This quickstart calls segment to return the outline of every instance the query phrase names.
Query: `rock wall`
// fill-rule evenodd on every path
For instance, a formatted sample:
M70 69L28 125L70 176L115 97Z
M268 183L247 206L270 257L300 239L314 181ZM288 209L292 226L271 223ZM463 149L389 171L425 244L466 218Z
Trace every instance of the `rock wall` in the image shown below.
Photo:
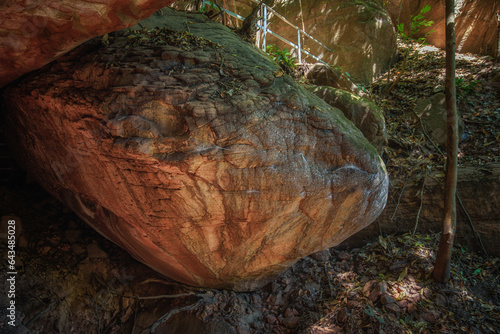
M358 247L375 238L381 233L386 234L400 234L413 231L416 223L416 218L419 214L417 233L441 232L443 208L443 176L436 172L426 177L424 186L422 180L391 180L390 194L388 202L384 211L374 223L346 241L342 246ZM486 165L483 169L471 168L459 168L457 189L460 200L457 199L457 229L456 242L481 253L480 239L490 256L500 256L499 242L500 238L500 207L499 203L500 195L500 165ZM423 195L419 194L423 188Z
M91 38L131 26L142 20L175 0L146 0L132 1L126 0L96 1L74 0L39 0L35 1L0 1L0 88L24 74L39 68Z
M494 57L498 57L498 36L499 32L498 28L499 24L498 15L500 15L500 2L493 0L483 0L481 1L471 0L456 1L456 50L460 53L472 53L476 54L489 55ZM386 6L396 27L397 23L404 23L407 31L412 17L418 15L423 7L428 4L431 5L431 10L423 16L428 20L436 22L430 27L422 27L416 37L423 37L431 31L433 31L430 35L426 37L426 41L430 44L443 49L445 48L445 0L405 0L401 1L397 0L388 0Z
M333 51L330 52L307 38L303 39L302 46L331 65L342 67L343 72L348 72L354 81L358 83L367 84L386 70L391 62L396 60L396 35L390 16L383 6L377 1L373 0L363 1L328 1L324 0L306 1L284 1L276 0L273 8L287 18L294 24L313 36ZM276 18L271 21L270 29L292 42L297 43L297 31ZM268 36L268 43L273 43L283 47L289 47L272 36ZM317 62L311 58L306 58L311 62Z
M335 245L371 223L383 209L387 194L387 174L380 157L359 131L341 113L301 87L285 74L261 51L238 38L231 30L200 15L166 11L142 22L143 31L119 32L106 41L97 38L6 89L7 129L15 153L23 164L51 194L67 204L95 229L125 249L137 259L166 276L191 285L242 290L250 290L263 286L303 256ZM147 30L158 24L168 28Z

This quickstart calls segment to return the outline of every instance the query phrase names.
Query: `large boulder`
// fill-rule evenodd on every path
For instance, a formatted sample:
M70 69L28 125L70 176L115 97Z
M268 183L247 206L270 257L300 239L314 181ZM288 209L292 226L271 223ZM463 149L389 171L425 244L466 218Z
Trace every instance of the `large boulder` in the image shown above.
M380 74L387 70L391 62L396 60L396 34L390 16L380 1L374 0L361 1L353 0L316 0L310 1L290 0L276 0L273 8L284 16L291 22L301 28L327 46L331 52L306 37L302 39L302 48L309 49L312 54L319 56L328 64L341 67L344 72L348 72L355 82L366 84L370 83ZM279 19L274 18L269 28L293 43L297 44L297 31ZM268 44L273 43L291 50L289 46L272 36L268 35ZM310 62L317 62L311 58L305 58Z
M374 103L369 100L347 91L326 86L311 86L309 90L333 107L340 109L343 113L363 134L374 147L381 153L387 142L387 138L385 120L382 110Z
M500 14L500 2L496 0L465 0L456 2L456 23L455 27L456 35L456 51L462 53L471 53L489 55L494 57L498 57L498 17ZM445 7L445 0L389 0L385 3L395 25L403 22L407 34L412 18L419 14L422 8L427 5L431 5L431 10L424 15L424 19L435 22L431 27L422 27L415 37L425 37L428 44L444 49L446 44L445 33L446 22Z
M0 1L0 88L24 74L41 67L93 37L128 27L133 25L175 0L141 0L137 1L123 0L99 1L77 0L45 0L41 1Z
M350 80L348 76L337 67L328 66L322 63L315 63L312 67L308 69L305 75L309 83L318 86L327 86L353 93L362 96L367 95L362 91Z
M242 41L227 27L207 21L205 16L164 10L164 16L155 15L167 28L117 33L104 43L101 39L94 40L7 88L4 95L7 132L20 161L50 193L68 205L99 232L160 273L186 284L243 291L261 287L304 256L335 245L371 223L382 211L386 202L388 179L384 165L376 151L338 109L332 108L289 78L261 51Z

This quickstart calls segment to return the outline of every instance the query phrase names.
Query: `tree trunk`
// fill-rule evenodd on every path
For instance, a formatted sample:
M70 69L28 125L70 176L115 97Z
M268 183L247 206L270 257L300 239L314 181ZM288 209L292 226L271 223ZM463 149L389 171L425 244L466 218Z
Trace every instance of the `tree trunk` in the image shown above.
M447 122L447 155L444 200L444 210L443 227L433 275L435 280L443 283L449 280L450 276L450 266L453 243L455 235L456 223L456 205L455 198L456 194L457 176L458 136L458 124L456 106L455 60L455 16L454 12L455 6L455 0L446 0L446 78L445 87Z

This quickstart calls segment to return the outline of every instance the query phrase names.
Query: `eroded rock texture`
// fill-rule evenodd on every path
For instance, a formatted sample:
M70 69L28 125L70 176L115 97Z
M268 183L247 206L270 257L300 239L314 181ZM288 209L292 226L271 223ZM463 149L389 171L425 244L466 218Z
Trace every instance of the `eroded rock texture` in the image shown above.
M197 286L251 290L266 284L303 256L335 245L372 222L385 206L388 181L383 162L363 136L342 114L299 86L257 49L242 41L229 29L200 16L166 12L164 17L155 16L170 28L146 33L119 34L106 46L99 40L84 45L6 90L7 126L16 153L26 168L55 196L69 205L89 224L144 263L170 278Z
M31 71L39 68L93 37L131 26L140 21L175 0L140 0L136 1L124 0L98 1L74 0L29 0L25 1L0 1L0 87Z
M345 90L338 89L328 86L309 86L310 91L332 106L341 110L344 114L363 134L374 147L381 153L384 147L387 143L387 139L385 119L383 115L383 111L374 103L370 101Z
M287 18L294 24L301 28L327 46L331 51L325 49L308 38L304 37L301 43L303 48L309 49L311 53L319 56L330 65L340 66L342 70L349 73L355 82L366 84L371 82L388 68L390 63L396 61L396 34L390 16L380 1L372 0L363 1L349 0L316 0L312 1L286 0L276 0L273 8ZM297 31L275 17L271 24L270 29L297 45ZM290 46L271 36L268 36L268 43L273 43L290 50ZM307 58L309 62L317 62L311 58Z

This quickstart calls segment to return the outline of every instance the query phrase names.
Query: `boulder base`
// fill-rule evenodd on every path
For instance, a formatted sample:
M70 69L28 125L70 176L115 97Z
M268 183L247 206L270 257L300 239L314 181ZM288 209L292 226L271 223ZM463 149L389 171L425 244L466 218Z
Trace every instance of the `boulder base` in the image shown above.
M265 285L302 257L335 245L371 223L382 211L386 201L388 181L383 162L361 133L340 112L299 86L289 77L280 75L277 66L259 50L242 41L229 28L208 21L204 16L164 10L162 19L166 28L116 33L106 44L100 39L90 42L5 90L7 128L14 150L22 163L50 193L67 204L94 228L144 263L166 276L189 285L245 291Z

